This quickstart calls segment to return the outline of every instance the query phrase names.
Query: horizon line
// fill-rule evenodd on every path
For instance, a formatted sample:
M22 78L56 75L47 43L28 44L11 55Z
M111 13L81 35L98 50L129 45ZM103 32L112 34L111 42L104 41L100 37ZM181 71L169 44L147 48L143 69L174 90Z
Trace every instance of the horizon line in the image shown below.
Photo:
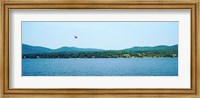
M167 47L178 45L178 42L177 44L171 45L162 45L164 44L160 45L148 46L135 46L127 48L119 49L108 49L94 48L81 48L84 49L93 49L106 50L122 50L131 48L136 47L151 47L164 46L169 46ZM27 44L22 43L23 46L23 44L26 45L34 47L40 47L47 48L53 50L55 50L63 47L76 48L80 48L82 47L68 46L62 46L58 48L53 48L55 49L43 46L40 46Z

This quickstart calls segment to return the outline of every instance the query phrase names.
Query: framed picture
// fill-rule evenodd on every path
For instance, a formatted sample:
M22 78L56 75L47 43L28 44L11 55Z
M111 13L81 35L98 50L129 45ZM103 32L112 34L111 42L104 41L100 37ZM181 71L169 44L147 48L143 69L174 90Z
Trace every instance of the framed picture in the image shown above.
M198 57L199 53L198 46L199 32L198 28L199 20L199 0L190 2L182 1L171 2L167 1L147 1L143 2L129 1L113 1L115 0L103 1L99 0L95 1L87 0L74 2L74 1L60 1L55 2L45 1L26 2L2 1L2 14L1 51L1 72L2 80L2 96L6 97L17 96L38 96L36 97L52 96L57 97L61 95L65 97L112 97L116 96L121 97L143 97L147 96L158 97L183 97L186 95L190 97L200 97L198 94L199 90L199 68Z

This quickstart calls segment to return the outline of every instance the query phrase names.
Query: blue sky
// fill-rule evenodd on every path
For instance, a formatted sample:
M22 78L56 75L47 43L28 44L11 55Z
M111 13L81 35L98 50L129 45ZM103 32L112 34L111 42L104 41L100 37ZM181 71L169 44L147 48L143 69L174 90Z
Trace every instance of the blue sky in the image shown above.
M128 48L136 46L146 46L169 45L173 45L178 44L178 22L22 22L22 43L35 46L41 46L53 49L59 48L64 46L73 47L87 48L110 49L115 49L115 50ZM75 36L79 37L76 39L73 37Z

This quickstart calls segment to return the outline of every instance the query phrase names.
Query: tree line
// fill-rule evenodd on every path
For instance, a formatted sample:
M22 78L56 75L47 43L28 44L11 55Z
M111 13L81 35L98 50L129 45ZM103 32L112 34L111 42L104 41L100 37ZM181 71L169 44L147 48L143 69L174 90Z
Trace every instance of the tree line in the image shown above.
M59 53L61 52L57 53L43 53L27 54L23 54L22 57L23 59L28 58L160 58L164 57L173 58L178 57L178 51L176 50L162 50L146 51L119 51L115 50L117 51L95 51L79 52L65 52Z

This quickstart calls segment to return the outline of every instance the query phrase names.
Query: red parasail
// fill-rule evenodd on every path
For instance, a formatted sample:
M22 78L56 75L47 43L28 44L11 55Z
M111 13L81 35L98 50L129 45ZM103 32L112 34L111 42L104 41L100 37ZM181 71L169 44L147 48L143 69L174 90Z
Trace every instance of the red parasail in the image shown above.
M79 37L75 36L73 37L76 39Z

